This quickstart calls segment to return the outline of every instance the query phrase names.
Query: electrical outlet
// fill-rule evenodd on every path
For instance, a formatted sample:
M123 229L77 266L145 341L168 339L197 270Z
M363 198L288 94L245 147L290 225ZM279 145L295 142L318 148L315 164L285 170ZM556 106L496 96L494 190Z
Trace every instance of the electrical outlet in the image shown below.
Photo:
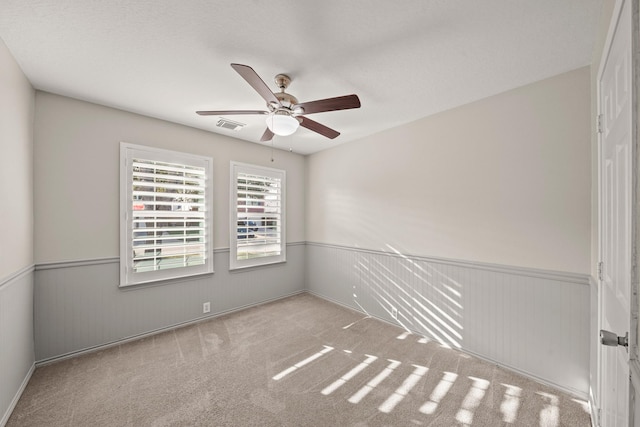
M396 307L392 307L391 314L393 318L397 320L398 316L398 311Z
M210 311L210 302L207 302L203 303L203 313L209 313Z

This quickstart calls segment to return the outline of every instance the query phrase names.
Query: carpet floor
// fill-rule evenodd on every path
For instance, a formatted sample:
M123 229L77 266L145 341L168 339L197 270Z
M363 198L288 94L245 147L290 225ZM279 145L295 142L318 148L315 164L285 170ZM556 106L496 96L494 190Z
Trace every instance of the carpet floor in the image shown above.
M507 370L316 297L305 293L36 368L6 427L29 426L331 426L590 426L587 403Z

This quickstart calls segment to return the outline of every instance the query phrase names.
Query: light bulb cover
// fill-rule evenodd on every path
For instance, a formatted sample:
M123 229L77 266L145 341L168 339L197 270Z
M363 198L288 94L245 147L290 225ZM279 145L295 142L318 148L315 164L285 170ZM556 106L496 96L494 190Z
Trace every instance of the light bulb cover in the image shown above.
M279 136L287 136L292 134L296 131L299 126L299 121L285 112L276 111L268 116L266 119L266 124L270 131Z

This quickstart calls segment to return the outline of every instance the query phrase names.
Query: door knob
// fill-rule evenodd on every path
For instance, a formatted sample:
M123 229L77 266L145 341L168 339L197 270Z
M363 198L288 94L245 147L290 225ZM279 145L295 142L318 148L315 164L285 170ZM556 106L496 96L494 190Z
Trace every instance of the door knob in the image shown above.
M628 331L624 337L618 336L614 333L609 331L604 330L600 330L600 338L601 344L608 346L621 346L628 347Z

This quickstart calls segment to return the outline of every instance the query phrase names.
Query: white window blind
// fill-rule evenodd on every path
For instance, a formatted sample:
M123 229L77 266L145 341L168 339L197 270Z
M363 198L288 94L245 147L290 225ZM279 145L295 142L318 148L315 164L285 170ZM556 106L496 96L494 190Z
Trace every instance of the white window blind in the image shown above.
M285 261L284 221L284 201L285 171L232 162L231 239L231 269Z
M211 159L127 144L123 144L126 187L124 191L124 209L123 246L125 260L121 286L204 273L213 271L210 231L211 227L211 210L207 208L210 203Z

